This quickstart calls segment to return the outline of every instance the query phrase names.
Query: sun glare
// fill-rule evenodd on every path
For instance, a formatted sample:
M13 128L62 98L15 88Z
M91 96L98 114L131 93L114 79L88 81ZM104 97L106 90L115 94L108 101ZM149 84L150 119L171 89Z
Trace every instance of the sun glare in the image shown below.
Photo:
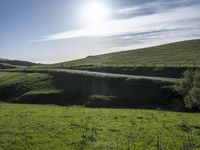
M94 0L87 4L86 5L83 9L82 13L82 17L87 24L94 24L98 23L103 22L108 18L109 14L109 10L104 3L100 2L101 1L96 1Z

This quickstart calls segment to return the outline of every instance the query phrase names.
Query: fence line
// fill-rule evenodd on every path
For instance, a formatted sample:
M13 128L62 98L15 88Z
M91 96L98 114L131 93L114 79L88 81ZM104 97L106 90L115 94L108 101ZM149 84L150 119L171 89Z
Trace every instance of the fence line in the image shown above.
M66 68L70 69L77 68L126 68L143 67L150 67L157 68L161 67L163 68L172 67L185 68L183 67L190 68L200 68L200 64L194 63L168 63L170 64L162 63L150 63L148 64L144 63L138 64L140 63L136 64L137 63L133 64L118 65L100 64L91 64L75 65L69 65L61 64L55 67L62 68Z

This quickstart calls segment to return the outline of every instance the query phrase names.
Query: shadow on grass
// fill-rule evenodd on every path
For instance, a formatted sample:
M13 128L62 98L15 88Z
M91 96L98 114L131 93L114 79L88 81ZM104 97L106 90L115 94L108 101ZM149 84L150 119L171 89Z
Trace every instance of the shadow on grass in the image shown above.
M170 87L173 83L152 80L142 79L132 79L120 77L116 77L98 76L82 74L68 73L60 73L52 72L47 74L51 75L50 82L50 86L57 90L61 92L44 92L32 93L30 92L32 89L24 87L20 84L16 84L10 85L13 87L1 87L0 94L1 99L8 101L20 103L43 104L73 105L80 105L89 107L120 108L144 108L153 109L157 108L170 109L172 101L176 96ZM42 86L40 82L39 80L37 85Z

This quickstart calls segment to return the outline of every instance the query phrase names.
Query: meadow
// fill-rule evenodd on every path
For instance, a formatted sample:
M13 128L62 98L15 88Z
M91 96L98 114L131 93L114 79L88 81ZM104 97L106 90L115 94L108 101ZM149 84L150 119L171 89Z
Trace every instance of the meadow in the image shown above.
M48 149L61 150L78 150L82 149L95 150L170 150L196 150L200 149L200 114L182 113L158 110L122 109L101 109L78 107L77 106L65 107L50 105L36 105L16 104L0 103L0 150L23 150L27 149L32 150Z

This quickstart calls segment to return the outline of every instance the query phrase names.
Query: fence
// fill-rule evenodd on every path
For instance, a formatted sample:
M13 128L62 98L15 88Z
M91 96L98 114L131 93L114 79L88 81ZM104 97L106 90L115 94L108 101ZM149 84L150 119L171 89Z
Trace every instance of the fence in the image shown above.
M180 67L187 68L200 68L200 64L194 63L168 63L170 64L162 63L149 63L147 64L131 64L117 65L101 64L90 64L74 65L70 65L62 64L54 66L54 67L59 68L75 69L88 68L130 68L141 67L145 67L158 68L160 67L164 68L171 67L182 68ZM50 66L49 66L50 68L52 67Z

